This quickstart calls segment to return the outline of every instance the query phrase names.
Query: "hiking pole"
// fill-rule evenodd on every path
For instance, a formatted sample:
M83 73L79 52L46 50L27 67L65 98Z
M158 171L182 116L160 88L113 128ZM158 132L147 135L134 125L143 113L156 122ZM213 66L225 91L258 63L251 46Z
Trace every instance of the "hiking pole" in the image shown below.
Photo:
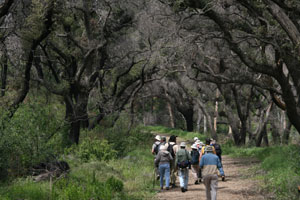
M156 169L154 167L153 174L153 189L155 187L156 179Z

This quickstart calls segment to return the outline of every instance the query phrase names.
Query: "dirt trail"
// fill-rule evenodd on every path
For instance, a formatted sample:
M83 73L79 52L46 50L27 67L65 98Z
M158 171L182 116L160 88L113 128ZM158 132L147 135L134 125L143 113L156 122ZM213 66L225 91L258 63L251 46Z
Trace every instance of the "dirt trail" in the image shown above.
M257 185L255 181L245 177L245 173L247 173L247 170L257 162L251 159L243 159L231 158L227 156L223 156L222 159L223 166L226 177L226 181L222 182L220 177L218 183L217 199L222 200L263 200L264 198L262 195L258 194ZM168 191L164 190L156 195L154 199L163 200L179 199L188 200L206 200L205 187L203 183L196 185L194 184L194 180L190 169L189 178L188 191L184 193L181 192L180 187L168 190ZM176 185L179 186L179 181L177 177L177 181Z

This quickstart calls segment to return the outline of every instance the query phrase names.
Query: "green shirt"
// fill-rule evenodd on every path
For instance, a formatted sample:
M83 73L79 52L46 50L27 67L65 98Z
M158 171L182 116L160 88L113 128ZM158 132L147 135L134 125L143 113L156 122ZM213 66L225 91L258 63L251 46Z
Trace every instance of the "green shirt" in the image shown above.
M175 164L176 163L188 160L191 161L192 158L191 157L190 153L185 149L179 149L176 154L176 160Z

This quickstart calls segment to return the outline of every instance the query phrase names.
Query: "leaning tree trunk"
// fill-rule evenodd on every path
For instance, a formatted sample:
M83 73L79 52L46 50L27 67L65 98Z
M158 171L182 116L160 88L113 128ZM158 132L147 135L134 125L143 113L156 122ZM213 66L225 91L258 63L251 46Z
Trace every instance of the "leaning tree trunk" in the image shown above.
M282 143L284 144L288 144L289 142L290 131L292 126L292 125L288 119L286 127L284 130L282 138Z
M247 127L247 120L241 120L241 124L240 135L239 133L240 137L240 140L239 145L245 145L246 141Z
M2 98L5 94L7 79L7 74L8 62L7 55L4 55L2 62L1 69L1 96Z
M218 89L216 91L216 97L215 106L214 121L214 132L217 132L217 125L218 111L218 107L219 107L218 103L218 99L220 95L220 93Z
M211 117L206 109L206 107L200 100L196 100L196 101L204 116L204 133L208 132L207 131L207 124L209 128L211 133L211 137L215 139L216 140L218 139L217 136L216 132L214 131L213 124L213 119L212 121Z
M200 129L201 125L200 125L202 118L202 114L199 108L198 110L197 114L198 112L197 121L197 129L196 127L197 131L198 132L200 133Z
M262 142L262 140L265 136L267 133L266 123L265 125L264 123L263 127L259 133L256 140L256 147L260 147Z
M79 92L75 95L71 95L65 97L64 99L66 107L66 120L69 124L70 125L69 138L71 143L74 144L78 144L79 142L80 132L80 128L83 127L88 127L87 105L88 97L88 93L84 92ZM72 98L72 96L76 96L76 103L73 103Z
M79 92L78 95L76 105L76 111L77 115L76 117L80 122L80 123L83 128L87 128L89 127L89 123L87 111L87 107L88 101L89 93L84 91L85 92Z
M171 104L170 102L167 102L167 106L169 114L170 122L170 124L171 128L175 128L175 123L174 116Z
M235 145L240 146L242 145L241 136L241 131L239 127L239 121L241 121L237 119L234 115L234 114L229 111L227 112L226 113L226 114L229 125L231 128L232 133Z
M278 126L277 125L277 121L273 120L270 120L271 128L272 139L274 144L276 145L280 144L280 137L279 130L280 130Z
M73 105L71 97L65 97L64 99L66 107L66 114L65 118L66 122L70 125L69 135L69 139L72 145L73 143L77 144L79 143L80 127L80 121L76 120L76 117L74 105Z

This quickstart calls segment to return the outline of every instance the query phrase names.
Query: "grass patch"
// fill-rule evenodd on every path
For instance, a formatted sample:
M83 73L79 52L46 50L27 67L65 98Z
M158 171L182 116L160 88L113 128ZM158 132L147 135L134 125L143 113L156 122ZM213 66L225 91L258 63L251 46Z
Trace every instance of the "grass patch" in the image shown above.
M118 142L122 141L123 148L126 152L126 156L116 157L116 153L120 150L114 148L113 138L108 138L109 142L101 136L109 133L101 134L99 138L95 137L95 133L90 135L86 134L85 138L81 138L83 143L65 150L67 154L62 156L64 160L69 163L71 170L67 177L58 180L54 180L52 185L47 181L36 183L30 178L22 178L0 186L0 199L7 200L25 199L28 200L83 200L99 199L104 200L136 200L149 199L154 196L153 177L154 166L153 156L150 151L152 140L148 139L153 137L150 132L144 131L138 129L125 137L119 137ZM114 134L111 129L107 131ZM123 155L122 152L117 155Z
M228 144L224 144L223 149L224 153L234 157L251 157L259 159L261 162L260 166L255 169L261 172L255 177L261 181L261 186L264 191L272 196L273 199L288 200L299 199L299 195L298 193L297 186L300 185L300 147L296 145L282 146L263 147L241 148L235 147Z
M120 160L114 160L109 163L110 166L117 171L121 172L121 177L122 175L124 181L125 189L129 195L133 199L150 199L155 193L153 185L154 175L154 157L150 152L150 148L139 149L131 152L124 158Z

